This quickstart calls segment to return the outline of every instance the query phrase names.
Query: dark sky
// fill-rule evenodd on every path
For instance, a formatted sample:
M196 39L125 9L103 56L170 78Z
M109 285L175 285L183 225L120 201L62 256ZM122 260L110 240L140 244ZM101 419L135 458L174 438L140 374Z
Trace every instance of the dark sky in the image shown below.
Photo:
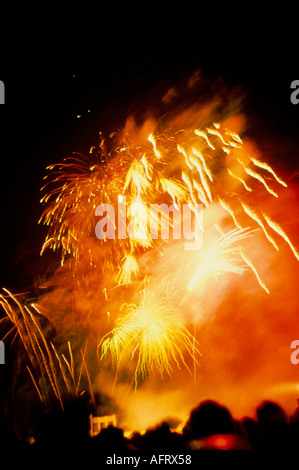
M162 82L175 83L200 67L209 78L221 77L233 84L240 85L250 93L252 110L267 123L269 132L296 138L299 124L299 108L290 103L290 83L299 77L297 37L299 7L289 2L263 3L255 1L167 1L144 2L79 2L48 3L24 2L17 6L12 3L1 6L1 77L6 87L6 103L1 109L1 285L16 289L29 288L36 273L36 263L44 230L36 224L41 213L40 190L47 165L60 160L72 151L88 151L90 146L96 143L97 133L113 120L120 125L132 103L149 93Z

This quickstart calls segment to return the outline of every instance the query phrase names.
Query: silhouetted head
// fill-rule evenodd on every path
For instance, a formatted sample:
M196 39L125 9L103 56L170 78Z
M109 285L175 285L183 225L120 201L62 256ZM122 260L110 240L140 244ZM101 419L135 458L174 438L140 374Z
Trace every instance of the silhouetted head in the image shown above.
M98 435L97 435L92 439L94 447L97 447L99 451L105 451L113 449L124 449L127 443L127 439L124 437L124 433L123 429L116 427L110 424L107 428L103 428Z
M199 406L192 410L188 421L184 429L185 436L189 438L197 438L209 436L216 434L225 434L234 433L235 430L234 421L228 409L214 401L210 400L206 400L199 404Z
M256 409L256 413L257 419L259 424L264 424L283 423L287 423L287 416L281 406L274 402L270 401L264 401L259 405L258 405Z
M155 427L156 428L151 428L146 431L142 438L142 444L144 448L151 449L158 449L167 448L171 445L172 439L172 434L170 430L169 424L165 422L162 422Z

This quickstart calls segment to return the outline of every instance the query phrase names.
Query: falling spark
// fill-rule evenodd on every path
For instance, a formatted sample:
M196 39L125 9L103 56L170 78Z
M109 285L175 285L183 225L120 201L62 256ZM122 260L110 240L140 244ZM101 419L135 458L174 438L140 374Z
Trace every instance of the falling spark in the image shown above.
M242 144L242 140L239 135L229 130L226 131L227 135L230 135L237 143ZM231 145L231 142L230 143Z
M186 163L189 168L190 169L192 170L193 168L190 162L190 160L185 150L182 146L178 144L177 147L178 152L182 154L184 156Z
M160 159L161 158L161 154L157 149L156 142L153 134L151 133L148 137L148 141L152 143L155 155L157 159Z
M195 148L192 148L192 152L200 159L202 164L203 164L204 169L211 182L213 182L213 178L211 173L207 166L204 158L201 152Z
M260 162L260 161L252 157L251 160L255 165L261 168L266 170L273 175L277 182L284 186L285 187L287 187L287 185L282 179L278 177L274 171L268 164L264 162Z
M190 160L192 163L196 168L199 174L201 183L210 201L211 203L212 201L212 197L211 193L210 188L206 179L204 175L200 164L196 159L191 157Z
M270 292L268 288L267 288L265 284L261 279L255 267L249 258L241 251L241 253L240 251L241 256L247 265L251 268L255 275L260 285L266 292L266 293L270 294Z
M221 132L212 128L207 128L207 132L218 137L219 139L220 137L220 139L224 145L228 145L228 144L223 138L222 134L220 133Z
M278 197L277 193L268 186L263 177L254 171L249 168L245 166L244 162L238 159L238 160L242 165L243 166L246 173L254 178L258 180L264 185L268 192L274 196L274 197Z
M33 383L38 394L40 401L43 402L42 394L41 393L36 382L30 369L28 365L26 366Z
M222 206L224 210L228 212L231 216L235 224L235 226L241 230L243 229L241 225L238 222L235 215L233 210L231 208L227 202L220 198L218 198L219 200L220 205Z
M209 147L213 150L215 150L215 149L214 145L212 145L208 137L205 132L198 129L195 129L194 132L197 136L204 138Z
M262 221L254 211L246 204L242 201L240 200L242 206L246 214L259 224L258 225L262 228L265 235L268 240L274 247L278 252L279 250L279 249L275 241L274 240L267 231Z
M250 192L252 192L252 189L249 187L248 186L244 180L240 177L234 174L233 171L228 168L227 169L227 170L231 177L234 177L232 178L236 179L242 183L247 191Z
M265 219L270 227L284 239L291 249L294 255L299 262L299 255L295 248L294 247L286 233L284 232L282 228L267 215L265 214L263 214Z

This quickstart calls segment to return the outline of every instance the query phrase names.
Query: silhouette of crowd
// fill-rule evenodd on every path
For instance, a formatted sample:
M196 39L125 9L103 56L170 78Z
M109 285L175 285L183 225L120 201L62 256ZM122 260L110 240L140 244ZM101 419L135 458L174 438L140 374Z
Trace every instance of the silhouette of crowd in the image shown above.
M20 453L27 451L31 453L48 450L70 452L81 450L106 454L114 452L123 453L137 451L174 451L179 452L201 450L258 451L267 451L278 450L289 451L296 450L299 442L299 403L293 414L288 416L280 405L272 401L263 401L256 408L255 417L245 417L239 420L234 419L228 408L212 400L204 400L193 410L179 432L174 426L178 423L173 420L166 420L149 429L142 433L137 431L126 437L124 430L118 427L111 425L103 429L95 436L90 435L90 415L93 411L88 398L82 397L65 402L63 411L59 403L42 416L31 440L18 439L12 431L8 432L2 417L0 443L2 454L7 449L14 449Z

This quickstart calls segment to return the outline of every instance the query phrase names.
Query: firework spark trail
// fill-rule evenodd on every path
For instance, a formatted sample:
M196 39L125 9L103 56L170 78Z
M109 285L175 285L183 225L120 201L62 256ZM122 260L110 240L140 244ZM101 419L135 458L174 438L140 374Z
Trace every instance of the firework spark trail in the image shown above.
M46 403L49 401L48 382L63 411L64 407L62 398L63 386L59 382L57 371L52 353L44 333L33 314L30 310L27 305L23 305L9 290L3 289L16 306L21 315L20 319L15 309L3 294L0 295L0 303L6 313L8 318L16 328L29 359L36 374L41 380L41 386L39 386L30 367L26 365L29 374L41 402ZM61 373L63 378L63 385L65 385L68 392L78 394L79 386L82 374L83 365L89 382L87 366L84 365L87 342L84 351L81 352L82 356L82 362L77 384L75 381L75 366L70 342L68 342L68 346L70 357L69 371L75 387L72 391L60 357L53 343L50 343L58 363L58 369ZM32 304L32 307L39 313L38 305ZM91 397L93 392L90 388ZM65 358L63 353L61 357Z
M34 377L28 365L26 366L32 381L39 397L40 401L43 403L44 401L41 393L35 379L34 378Z
M272 190L266 182L264 178L259 174L253 170L245 166L244 162L239 159L238 160L239 162L243 167L246 173L253 178L256 179L262 183L265 187L267 191L275 197L278 198L278 194L273 190Z
M227 168L227 170L229 174L231 177L236 179L242 183L247 191L250 192L252 192L252 189L249 187L248 186L244 180L245 179L243 179L237 175L233 173L233 171L231 169Z
M260 277L256 269L256 268L252 262L248 257L249 256L245 255L241 250L240 253L242 258L245 262L251 269L254 273L261 287L265 290L267 294L270 294L269 290L265 284Z
M90 395L93 403L95 406L95 401L92 384L91 381L88 369L85 358L85 353L84 353L81 348L80 352L82 357L82 363L84 367L86 374L88 382Z
M30 333L30 329L28 327L26 320L26 316L21 304L11 292L4 288L3 290L7 293L10 298L14 301L20 311L23 318L23 323L17 316L16 312L5 297L4 295L0 294L1 304L7 315L10 321L15 325L26 350L34 367L35 359L37 355L36 349ZM32 350L33 351L29 350L31 345Z
M56 377L56 372L52 355L48 345L45 337L34 317L28 307L25 304L25 308L29 315L41 338L48 356L48 361L45 360L44 355L41 348L39 347L39 348L41 352L47 373L53 389L60 402L62 407L63 407L61 397L61 395ZM48 369L47 362L49 362L50 369ZM39 343L36 339L37 344L39 345ZM35 337L36 338L36 334Z
M213 150L215 150L215 149L214 145L212 145L207 135L204 131L197 129L194 130L194 131L197 136L204 138L209 147Z
M233 210L226 201L225 201L219 197L218 199L221 206L225 211L229 213L233 220L235 225L238 229L242 230L242 226L239 223L236 218L235 212Z
M17 306L22 316L22 321L18 318L16 313L5 297L1 293L1 303L10 320L17 328L20 337L30 360L34 368L40 372L43 385L45 389L45 376L42 364L44 365L47 377L48 377L50 384L57 398L59 399L59 395L53 381L52 376L46 362L45 357L33 328L30 327L28 315L26 315L25 309L13 294L6 289L3 289L9 296ZM40 396L46 392L40 392ZM30 311L26 308L27 313ZM43 338L45 337L41 332ZM36 327L35 322L34 325Z
M255 221L257 222L257 223L262 229L265 235L268 240L274 247L278 252L279 250L279 249L276 243L266 229L260 217L246 204L242 201L240 199L240 202L243 208L245 213L251 218Z
M272 174L278 183L285 187L287 187L287 185L282 179L278 177L274 171L268 164L264 162L260 162L260 161L252 157L251 160L254 164L255 165L267 171Z
M85 346L83 352L81 348L80 352L82 357L81 367L80 368L77 382L75 392L76 396L79 392L79 388L83 371L83 368L85 368L86 373L88 377L88 380L90 392L93 402L94 402L93 388L92 387L89 375L87 366L85 360L86 353L88 341L86 341Z
M280 227L278 223L274 222L268 215L264 214L264 217L270 227L285 240L287 244L288 244L297 260L299 261L299 255L298 253L291 242L289 238L282 228Z
M71 386L69 381L65 372L65 368L64 367L57 351L53 343L50 343L56 357L59 365L59 368L62 374L62 376L68 392L70 393L71 391Z
M151 133L148 137L148 141L152 143L155 155L158 158L156 159L160 159L162 156L159 150L157 150L157 147L155 138L153 134Z
M206 162L203 156L199 150L195 148L192 148L192 151L195 156L199 158L203 166L205 171L211 182L213 182L213 178L211 173L207 166Z

